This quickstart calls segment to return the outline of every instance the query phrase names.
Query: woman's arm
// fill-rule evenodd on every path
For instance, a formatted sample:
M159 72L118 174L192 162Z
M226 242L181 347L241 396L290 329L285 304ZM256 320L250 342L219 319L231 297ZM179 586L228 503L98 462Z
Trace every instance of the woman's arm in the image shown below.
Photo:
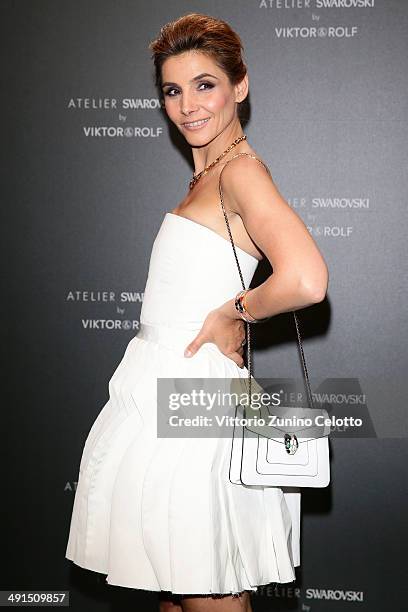
M249 291L246 298L248 312L257 319L274 316L279 313L300 309L323 300L326 294L329 280L328 269L324 259L303 221L291 208L281 195L271 177L263 166L257 161L242 155L226 165L221 174L221 184L225 208L239 214L249 235L258 248L264 253L273 268L273 273L265 282ZM223 307L223 311L232 318L237 318L233 296Z
M226 209L239 214L251 239L269 260L273 268L273 273L264 283L249 291L246 297L246 305L250 314L257 319L268 317L284 312L303 308L323 300L328 287L328 268L317 246L302 220L290 207L280 194L271 177L259 162L244 155L235 159L225 166L221 174L221 185ZM240 367L244 367L242 341L245 336L245 324L236 309L234 296L224 304L209 313L199 333L186 348L185 357L193 356L205 342L214 342L222 352L236 362Z

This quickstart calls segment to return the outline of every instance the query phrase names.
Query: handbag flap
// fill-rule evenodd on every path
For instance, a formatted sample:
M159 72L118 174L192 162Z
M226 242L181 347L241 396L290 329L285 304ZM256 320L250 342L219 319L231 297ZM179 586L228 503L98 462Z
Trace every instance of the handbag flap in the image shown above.
M281 441L285 434L295 434L299 442L305 442L329 435L330 429L329 416L326 409L320 408L264 405L260 400L251 406L247 406L249 393L247 380L242 378L233 378L231 382L231 392L237 394L237 400L243 410L243 426L248 430L258 435L275 440ZM265 394L264 398L271 396L259 384L255 379L251 379L252 395L259 396ZM242 396L247 401L242 403Z

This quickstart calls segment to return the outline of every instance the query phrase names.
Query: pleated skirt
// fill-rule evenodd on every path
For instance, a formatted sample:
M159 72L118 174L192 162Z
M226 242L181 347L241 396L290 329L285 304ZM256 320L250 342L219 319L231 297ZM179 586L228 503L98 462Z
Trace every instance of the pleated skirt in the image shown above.
M286 493L279 487L249 487L229 482L231 439L227 437L207 438L158 438L157 433L157 377L246 377L248 373L223 354L214 343L205 343L192 358L184 358L183 350L196 333L162 329L156 326L142 325L142 329L128 344L121 360L109 382L109 398L94 421L84 444L79 470L65 557L81 567L105 574L107 584L151 591L167 591L177 594L229 594L249 590L255 591L261 585L292 582L296 578L294 568L300 564L299 546L300 526L300 493Z

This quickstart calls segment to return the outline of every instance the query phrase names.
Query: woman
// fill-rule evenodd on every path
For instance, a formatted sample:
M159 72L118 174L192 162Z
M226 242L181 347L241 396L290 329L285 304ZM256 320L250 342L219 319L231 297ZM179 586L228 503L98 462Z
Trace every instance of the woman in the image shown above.
M295 579L294 567L299 565L299 506L278 487L246 487L232 484L228 478L230 439L157 438L156 383L159 377L248 377L243 358L246 320L257 321L322 301L327 291L328 271L323 258L305 226L281 196L270 175L243 133L238 110L248 94L248 74L241 56L241 40L224 21L194 12L164 26L151 45L158 83L168 116L192 148L194 174L185 199L173 210L166 213L153 245L141 316L141 329L129 344L109 383L109 399L91 428L82 455L66 557L82 567L107 574L108 584L160 592L160 609L184 612L251 610L249 594L262 584L290 582ZM219 178L225 206L247 288L260 259L267 257L275 271L263 284L244 293L240 311L234 301L241 287L219 198Z

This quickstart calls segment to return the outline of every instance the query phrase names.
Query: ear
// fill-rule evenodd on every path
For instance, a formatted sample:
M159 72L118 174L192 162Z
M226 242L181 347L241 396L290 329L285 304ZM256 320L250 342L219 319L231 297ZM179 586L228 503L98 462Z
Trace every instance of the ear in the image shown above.
M249 84L248 74L246 74L242 80L238 83L235 86L235 100L237 103L241 102L246 98L248 94Z

